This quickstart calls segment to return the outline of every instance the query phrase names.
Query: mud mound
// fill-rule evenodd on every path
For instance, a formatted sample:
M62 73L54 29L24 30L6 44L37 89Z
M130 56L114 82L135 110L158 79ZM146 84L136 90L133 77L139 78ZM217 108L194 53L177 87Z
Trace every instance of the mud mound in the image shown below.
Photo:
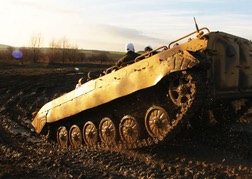
M1 123L0 128L0 178L111 178L205 178L205 177L214 178L241 177L248 178L252 177L252 138L251 117L252 112L251 108L242 116L241 120L234 124L216 127L208 130L200 131L196 131L189 126L182 131L174 140L162 143L160 145L137 150L123 151L111 151L94 149L90 150L82 149L61 149L55 144L47 142L36 134L31 129L32 112L36 111L47 102L73 89L79 78L84 76L82 74L72 73L55 73L31 75L23 74L24 75L0 74L0 119Z

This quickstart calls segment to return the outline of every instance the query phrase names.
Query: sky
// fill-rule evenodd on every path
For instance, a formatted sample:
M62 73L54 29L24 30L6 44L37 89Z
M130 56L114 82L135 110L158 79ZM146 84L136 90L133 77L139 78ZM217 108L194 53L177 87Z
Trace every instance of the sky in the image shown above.
M252 0L151 0L127 0L123 1L115 0L15 0L0 0L0 44L10 45L17 47L27 47L31 46L31 40L32 36L39 36L42 38L41 47L48 47L50 42L59 40L65 38L71 45L81 49L116 51L125 51L125 44L130 42L134 44L136 51L143 50L145 46L150 45L154 48L169 44L170 42L179 38L196 30L194 23L194 16L196 18L199 28L206 27L213 31L222 31L252 40Z

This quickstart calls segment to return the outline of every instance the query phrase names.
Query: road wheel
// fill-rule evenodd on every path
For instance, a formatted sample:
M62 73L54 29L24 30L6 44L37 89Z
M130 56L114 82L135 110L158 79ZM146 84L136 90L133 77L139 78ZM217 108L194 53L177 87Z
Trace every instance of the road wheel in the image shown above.
M82 143L82 137L80 128L76 125L75 125L71 126L71 127L69 131L69 139L71 146L75 148L79 147Z
M98 141L98 132L96 127L91 121L87 121L89 122L86 122L83 128L82 134L83 136L84 141L87 145L94 146Z
M135 142L139 139L140 133L140 129L138 124L135 118L129 115L127 115L123 117L119 125L119 131L121 139L127 143L131 144Z
M63 148L66 148L68 145L68 132L65 126L62 126L58 128L57 133L57 141L59 145Z
M116 142L116 129L114 124L112 120L106 117L102 119L99 125L99 133L101 141L105 143L106 144L111 144Z
M171 126L171 121L166 111L161 107L157 106L153 106L148 109L145 116L145 125L146 129L150 136L159 140L163 140L169 131Z

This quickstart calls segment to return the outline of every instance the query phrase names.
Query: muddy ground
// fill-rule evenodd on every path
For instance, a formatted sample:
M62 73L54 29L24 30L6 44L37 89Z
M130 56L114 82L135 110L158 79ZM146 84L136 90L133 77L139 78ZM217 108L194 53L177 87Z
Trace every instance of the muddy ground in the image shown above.
M188 125L177 137L170 141L155 146L137 150L123 151L91 150L81 149L61 149L54 143L44 141L41 137L30 130L30 125L32 118L32 113L40 108L44 104L54 98L74 88L76 83L80 77L86 77L86 72L84 69L83 74L76 70L48 69L16 67L1 68L0 78L0 178L252 178L252 110L251 105L241 118L237 119L235 123L229 123L200 131L194 129Z

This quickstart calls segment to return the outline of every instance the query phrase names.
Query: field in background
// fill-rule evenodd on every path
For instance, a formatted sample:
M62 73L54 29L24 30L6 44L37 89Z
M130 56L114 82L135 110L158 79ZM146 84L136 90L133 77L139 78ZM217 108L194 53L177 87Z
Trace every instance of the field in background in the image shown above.
M102 64L111 65L113 64L124 55L124 52L93 50L78 49L70 48L42 48L22 47L18 48L0 44L0 63L23 64L38 64L36 63L53 65L58 64Z

